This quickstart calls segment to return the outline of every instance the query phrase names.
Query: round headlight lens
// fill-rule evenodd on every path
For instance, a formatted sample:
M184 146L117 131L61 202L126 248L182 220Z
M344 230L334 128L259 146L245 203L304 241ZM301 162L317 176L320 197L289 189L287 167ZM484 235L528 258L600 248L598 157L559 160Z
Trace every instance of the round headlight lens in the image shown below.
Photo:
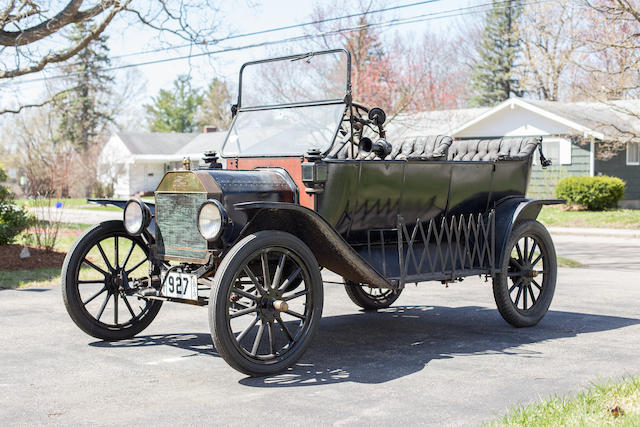
M124 211L124 225L126 230L129 234L136 235L142 232L144 220L144 215L142 206L135 200L130 200L127 204Z
M222 206L214 201L209 201L202 205L199 213L198 222L198 227L201 235L207 240L215 240L220 236L225 216Z

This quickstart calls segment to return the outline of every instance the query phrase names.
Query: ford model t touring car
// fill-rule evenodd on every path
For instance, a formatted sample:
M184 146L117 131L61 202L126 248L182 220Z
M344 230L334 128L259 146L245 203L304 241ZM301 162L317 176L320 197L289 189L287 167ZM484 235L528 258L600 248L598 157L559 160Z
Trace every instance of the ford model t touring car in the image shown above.
M201 167L167 172L156 189L154 203L135 198L128 200L97 200L125 208L122 220L104 222L84 232L67 256L62 271L63 298L70 317L85 333L103 340L129 339L147 328L165 301L207 306L214 348L233 368L250 375L270 375L291 366L303 354L318 327L323 306L323 268L342 275L347 296L364 310L386 308L398 298L406 283L430 281L448 282L477 274L492 278L495 302L502 317L516 327L534 326L545 316L553 296L557 273L554 245L546 229L535 220L542 206L562 201L525 198L535 149L539 150L541 164L545 163L539 139L527 138L453 141L447 136L419 136L399 140L385 133L385 112L379 108L367 108L352 101L349 53L341 49L246 63L241 68L238 101L232 108L234 118L222 149L223 167L215 153L208 153Z

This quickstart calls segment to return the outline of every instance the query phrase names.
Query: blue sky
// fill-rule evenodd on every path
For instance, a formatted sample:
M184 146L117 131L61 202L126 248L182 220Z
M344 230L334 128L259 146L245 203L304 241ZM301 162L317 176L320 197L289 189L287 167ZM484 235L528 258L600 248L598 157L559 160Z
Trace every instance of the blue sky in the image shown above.
M254 48L197 58L136 67L134 77L147 84L139 103L146 103L162 88L168 88L179 74L191 74L195 86L205 86L214 76L231 82L235 86L238 70L243 62L305 49L300 45L289 43L276 46ZM295 24L309 21L315 4L324 2L305 0L239 0L224 3L218 16L224 18L220 27L220 36L227 34L239 34ZM109 44L113 57L160 47L157 32L140 24L131 27L121 20L108 28ZM455 9L471 5L486 4L488 0L436 0L432 3L384 13L379 15L383 20L413 17L417 15ZM39 99L45 90L42 82L15 85L11 83L0 89L0 104L14 103L18 96L22 102ZM419 35L426 30L436 32L452 30L452 22L461 19L454 17L413 24L401 25L384 30L385 34ZM304 28L290 30L231 40L212 47L216 49L232 47L273 40L278 40L304 34ZM189 54L191 48L181 48L115 59L113 65L129 64L180 56ZM380 2L380 8L413 3L417 0L399 0L392 2ZM26 76L13 82L43 77L43 72ZM165 42L175 45L184 44L184 40L166 38ZM203 16L209 15L210 11L203 11ZM336 12L335 17L344 12ZM56 72L50 71L49 76Z

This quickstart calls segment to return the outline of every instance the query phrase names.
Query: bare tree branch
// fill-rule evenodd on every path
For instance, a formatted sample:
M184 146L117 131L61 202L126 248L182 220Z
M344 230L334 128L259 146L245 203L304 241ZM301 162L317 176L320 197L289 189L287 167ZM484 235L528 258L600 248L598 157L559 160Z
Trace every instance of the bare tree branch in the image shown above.
M15 77L40 71L46 66L51 63L57 63L65 61L75 55L87 46L91 41L96 39L106 28L118 12L119 12L125 7L126 3L113 8L102 23L89 32L87 36L78 41L75 45L67 49L46 55L36 64L26 67L0 72L0 79Z
M35 26L19 31L8 31L0 30L0 45L9 46L23 46L42 39L56 32L70 23L78 22L82 22L92 18L105 11L117 2L113 0L102 0L99 4L88 10L84 11L78 11L84 0L71 0L57 15ZM19 20L16 17L15 21Z
M71 91L73 89L67 89L57 93L50 98L44 101L38 103L34 103L21 105L15 108L9 108L0 110L0 115L7 113L14 114L19 114L23 109L41 107L49 104L54 103L60 98Z

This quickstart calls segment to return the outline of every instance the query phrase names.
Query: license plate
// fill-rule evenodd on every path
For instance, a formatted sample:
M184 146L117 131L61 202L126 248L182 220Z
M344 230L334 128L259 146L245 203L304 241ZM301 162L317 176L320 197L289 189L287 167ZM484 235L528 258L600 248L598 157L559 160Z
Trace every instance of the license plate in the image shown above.
M163 281L162 296L169 297L192 300L198 300L197 285L197 275L177 272L171 272L167 275L165 272L162 277Z

